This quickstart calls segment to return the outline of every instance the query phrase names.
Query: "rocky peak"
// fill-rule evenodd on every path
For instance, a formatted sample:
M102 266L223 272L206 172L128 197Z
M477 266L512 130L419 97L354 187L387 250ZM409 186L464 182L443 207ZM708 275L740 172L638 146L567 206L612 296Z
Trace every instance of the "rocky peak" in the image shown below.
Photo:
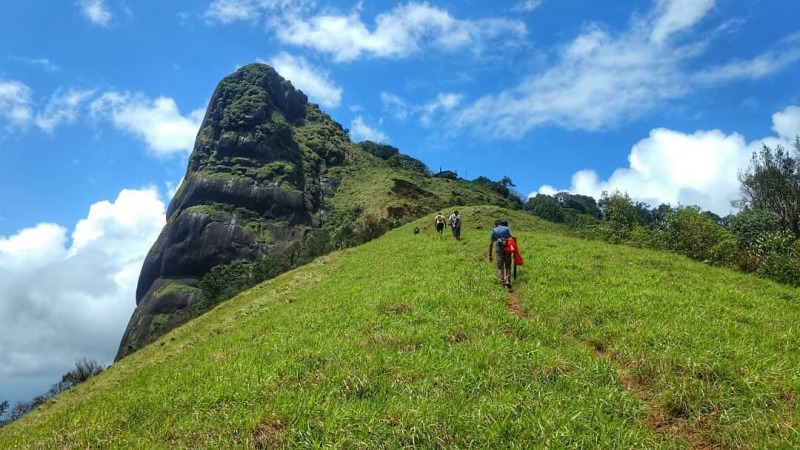
M321 180L328 167L343 163L350 142L343 128L322 112L271 67L264 64L252 64L243 67L220 81L210 101L189 160L186 176L167 210L167 223L146 258L139 279L136 296L137 305L124 335L117 356L117 360L190 318L187 312L200 297L199 281L212 267L237 261L256 261L272 254L279 254L293 243L302 242L309 230L320 225L318 215L326 192L331 193L329 185L323 189Z

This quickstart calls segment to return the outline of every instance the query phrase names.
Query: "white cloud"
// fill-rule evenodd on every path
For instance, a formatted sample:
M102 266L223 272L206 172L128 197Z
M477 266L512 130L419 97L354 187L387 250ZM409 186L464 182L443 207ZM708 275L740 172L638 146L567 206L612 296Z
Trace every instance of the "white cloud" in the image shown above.
M105 3L105 0L79 0L78 5L83 15L93 24L105 27L109 25L112 18L112 15Z
M635 200L644 202L654 207L662 203L689 205L696 205L723 216L732 212L731 202L739 196L738 172L748 165L752 152L761 148L762 143L772 147L778 144L789 146L795 134L800 131L800 107L791 106L773 116L774 129L780 137L769 137L748 143L740 134L726 134L718 130L700 131L690 134L661 128L652 130L648 136L633 146L629 155L629 167L615 170L607 180L601 180L593 170L582 170L573 175L569 192L586 195L599 199L603 191L613 192L617 190L628 193ZM537 192L551 194L556 190L551 186L542 186Z
M261 19L265 13L280 11L297 13L315 4L315 1L303 0L214 0L209 6L205 13L205 17L208 22L218 22L224 24L228 24L239 21L255 22Z
M792 141L800 134L800 107L796 106L789 106L782 111L774 114L772 117L773 125L772 129L777 133L779 137L785 140Z
M329 78L329 74L312 66L305 58L293 56L285 52L281 52L270 60L269 63L282 76L292 82L293 85L301 90L308 95L311 100L318 103L327 108L334 108L340 105L342 94L342 89L334 84Z
M405 120L408 116L409 112L409 108L404 99L394 94L386 92L381 92L380 97L384 110L388 111L391 115L400 120Z
M476 100L453 118L454 125L475 130L484 136L506 138L518 138L537 126L552 124L571 129L596 130L610 127L641 116L666 102L684 97L698 89L723 82L758 77L777 71L800 59L800 48L795 45L800 39L792 36L774 50L745 61L738 61L715 67L699 67L694 74L685 68L694 66L710 47L707 41L679 43L669 37L698 25L713 7L712 0L659 0L653 13L643 19L632 18L630 29L617 34L598 24L589 24L581 34L560 49L557 61L542 72L526 77L515 87ZM653 39L662 40L655 46Z
M354 142L358 142L368 140L379 143L384 143L388 142L388 138L386 134L379 130L371 127L366 124L361 116L357 116L351 121L350 134Z
M210 4L206 11L205 16L207 20L220 22L226 24L238 21L254 21L260 17L260 11L258 7L259 2L251 0L216 0Z
M72 243L68 244L67 229L59 225L43 223L20 231L9 237L0 236L0 330L0 399L15 399L28 401L35 395L41 394L64 373L73 368L76 360L86 357L107 364L113 360L123 331L135 306L135 288L144 257L165 223L165 205L154 189L122 190L114 202L103 201L92 205L87 217L79 222L72 234Z
M777 73L800 59L800 32L785 39L778 48L748 60L735 61L694 74L690 77L696 83L713 85L739 79L759 79Z
M29 124L33 116L32 103L32 92L30 88L23 83L12 80L8 81L0 79L0 118L4 119L9 122L9 126L24 128Z
M424 3L408 3L376 17L374 30L370 30L362 21L357 11L348 15L334 14L322 14L307 18L291 14L275 20L272 24L277 36L283 43L310 48L326 53L330 53L336 61L351 61L362 57L387 58L403 58L420 51L423 46L430 45L441 50L450 51L467 48L479 51L486 40L502 35L522 36L526 34L525 25L520 22L501 19L487 19L475 21L461 20L452 17L448 12Z
M522 12L530 12L540 7L542 3L542 0L524 0L518 2L512 9L513 11Z
M94 90L85 91L70 89L65 92L56 92L46 106L43 112L38 113L35 120L36 125L46 132L51 133L56 127L62 123L73 123L77 116L80 106L94 94Z
M653 22L652 29L650 36L651 41L657 44L661 44L672 35L678 32L694 25L704 17L710 11L715 7L715 0L658 0L656 8L656 17Z
M185 116L181 114L173 98L162 97L152 100L140 94L108 92L92 102L91 107L92 114L96 117L108 118L117 128L135 135L145 140L151 150L158 155L168 155L176 153L190 153L203 118L204 110L199 108Z
M410 105L402 98L394 94L386 92L381 92L380 97L384 110L399 120L405 120L411 115L418 115L422 126L430 126L438 115L452 110L460 104L463 98L463 94L451 93L438 93L435 99L419 105Z
M51 72L60 71L59 67L48 59L44 58L28 58L13 56L9 56L9 60L17 61L36 66L40 67L47 71Z
M421 108L421 121L424 126L429 126L436 114L442 111L449 111L456 107L461 101L464 95L452 93L439 93L435 100L425 105Z

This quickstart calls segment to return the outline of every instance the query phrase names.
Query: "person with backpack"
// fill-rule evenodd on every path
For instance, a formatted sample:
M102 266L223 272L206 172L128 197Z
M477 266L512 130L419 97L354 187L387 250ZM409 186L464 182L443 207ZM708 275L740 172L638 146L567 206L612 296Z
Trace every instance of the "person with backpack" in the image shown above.
M449 217L449 223L453 235L456 240L460 240L461 222L461 218L457 210Z
M502 219L495 220L495 226L490 235L489 257L489 261L492 262L492 252L494 251L497 262L497 274L499 283L506 288L509 292L513 292L511 284L511 270L513 258L513 252L506 252L506 246L509 239L514 239L512 231Z
M434 220L434 225L437 232L440 236L441 236L446 225L445 219L441 211L439 211L435 217Z

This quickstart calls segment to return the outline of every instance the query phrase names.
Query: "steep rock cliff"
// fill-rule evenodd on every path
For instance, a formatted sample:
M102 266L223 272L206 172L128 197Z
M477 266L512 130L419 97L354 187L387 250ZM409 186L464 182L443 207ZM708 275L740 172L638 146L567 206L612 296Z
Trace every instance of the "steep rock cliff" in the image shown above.
M187 310L199 299L198 281L213 267L239 260L256 261L272 253L280 253L294 243L302 242L308 231L320 225L319 213L324 197L333 194L336 186L326 182L324 174L330 167L342 164L351 145L345 131L270 67L263 64L253 64L244 67L222 80L214 91L197 137L184 179L168 208L166 225L145 259L136 291L136 307L121 341L117 356L118 360L188 319Z

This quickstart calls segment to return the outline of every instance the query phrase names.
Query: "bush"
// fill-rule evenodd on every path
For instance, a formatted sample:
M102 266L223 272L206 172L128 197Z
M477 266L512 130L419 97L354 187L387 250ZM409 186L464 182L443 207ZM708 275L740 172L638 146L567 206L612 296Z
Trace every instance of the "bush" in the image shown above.
M251 283L254 285L275 277L289 270L290 266L286 259L276 254L269 254L264 258L254 263L252 267L252 279Z
M735 239L731 232L721 227L715 221L700 213L699 207L680 207L668 214L666 223L664 227L664 241L669 249L685 255L695 260L713 262L715 259L714 248L723 241Z
M757 275L782 283L794 286L800 286L800 250L796 243L793 247L793 251L784 253L772 253L766 257L763 263L757 272Z
M360 244L365 243L381 236L386 233L387 228L378 217L371 213L366 213L357 220L355 224L355 239Z
M252 272L249 264L242 261L237 261L230 264L216 266L203 276L199 286L202 291L201 298L198 303L203 305L203 313L221 301L232 297L245 289L251 285Z
M661 232L658 230L642 226L634 226L628 236L628 243L635 247L653 249L659 249L663 248L663 240Z
M735 238L731 235L724 237L711 248L711 260L715 265L727 267L740 267L741 256L741 252L737 244Z
M386 160L390 159L390 158L399 154L399 150L391 145L377 143L367 140L358 144L363 150L381 159Z
M342 249L352 247L356 245L356 234L352 222L342 222L333 232L331 238L331 246L335 249Z
M314 229L306 235L301 246L301 263L310 261L316 257L324 254L327 252L330 238L325 230Z
M543 194L537 194L536 196L530 197L524 207L525 209L530 211L532 214L545 220L557 223L563 223L565 220L565 215L561 205L559 203L554 197Z
M600 201L600 206L603 212L603 218L610 228L610 233L606 239L614 243L620 243L626 241L629 234L638 223L637 213L631 200L627 194L623 194L617 191L611 194L604 192Z
M198 302L193 306L191 315L195 317L207 311L220 302L231 298L241 292L263 281L273 278L289 269L290 265L285 257L275 254L269 254L264 258L254 262L236 261L230 264L214 266L209 272L205 274L200 282L199 287L202 291Z

